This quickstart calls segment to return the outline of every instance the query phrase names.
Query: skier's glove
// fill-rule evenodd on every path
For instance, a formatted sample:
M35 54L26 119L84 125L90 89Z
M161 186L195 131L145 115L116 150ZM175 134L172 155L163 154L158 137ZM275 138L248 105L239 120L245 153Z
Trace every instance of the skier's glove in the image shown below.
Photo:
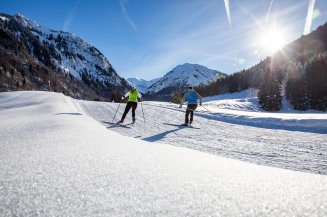
M182 105L180 105L179 108L182 108Z

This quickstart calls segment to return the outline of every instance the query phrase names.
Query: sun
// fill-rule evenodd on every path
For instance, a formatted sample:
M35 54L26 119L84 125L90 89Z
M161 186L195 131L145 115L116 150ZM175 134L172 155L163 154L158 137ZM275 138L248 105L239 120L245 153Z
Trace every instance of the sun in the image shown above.
M260 46L260 47L264 49L270 53L274 53L279 50L283 48L286 43L286 41L284 33L280 30L274 29L270 29L272 30L268 30L261 33L261 36L259 40Z

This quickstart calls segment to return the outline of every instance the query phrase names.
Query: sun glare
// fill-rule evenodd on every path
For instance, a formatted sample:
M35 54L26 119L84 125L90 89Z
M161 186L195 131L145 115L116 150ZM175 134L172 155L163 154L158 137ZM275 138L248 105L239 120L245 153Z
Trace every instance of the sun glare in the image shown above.
M275 29L274 30L270 30L263 33L262 33L260 41L260 46L264 49L271 53L273 53L281 49L282 49L286 42L284 34L282 32Z

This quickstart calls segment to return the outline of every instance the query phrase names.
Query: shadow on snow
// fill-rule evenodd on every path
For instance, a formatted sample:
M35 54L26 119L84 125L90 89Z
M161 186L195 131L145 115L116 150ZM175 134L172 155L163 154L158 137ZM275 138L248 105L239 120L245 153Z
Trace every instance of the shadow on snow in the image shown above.
M269 117L261 118L257 118L256 122L251 122L246 120L246 117L242 116L239 116L235 117L235 116L230 114L210 113L206 113L202 111L195 111L194 114L196 116L212 120L221 121L227 123L254 127L268 129L280 130L295 131L313 133L323 134L327 134L327 128L320 128L320 129L308 127L298 126L291 126L284 123L288 121L286 120L281 120L278 124L270 123L269 124L269 119L273 120L277 118L267 118ZM171 108L167 106L157 105L152 105L148 104L146 105L160 107L166 109L168 109L180 112L185 112L185 110L182 110L178 108ZM323 121L325 120L320 120ZM326 123L327 125L327 120Z

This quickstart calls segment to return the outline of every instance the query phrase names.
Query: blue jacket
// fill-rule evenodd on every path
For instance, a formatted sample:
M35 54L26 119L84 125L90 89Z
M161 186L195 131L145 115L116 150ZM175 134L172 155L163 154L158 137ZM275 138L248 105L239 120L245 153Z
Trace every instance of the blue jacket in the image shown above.
M200 104L202 104L202 98L196 91L192 90L188 90L184 95L181 103L182 104L187 101L188 105L193 104L198 104L197 100L200 99Z

